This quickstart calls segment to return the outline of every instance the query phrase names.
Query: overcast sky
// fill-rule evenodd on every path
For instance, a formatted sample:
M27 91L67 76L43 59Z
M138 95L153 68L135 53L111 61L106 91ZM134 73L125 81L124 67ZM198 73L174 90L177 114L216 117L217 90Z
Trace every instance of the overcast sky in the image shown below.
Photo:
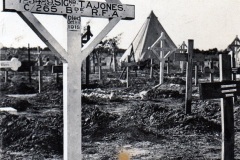
M109 33L108 37L112 37L117 35L123 33L120 45L121 48L127 48L134 38L142 25L152 10L157 15L158 19L174 42L178 46L184 41L190 39L194 39L194 48L207 49L212 48L225 49L234 39L238 34L240 37L240 0L131 0L120 0L124 4L134 4L136 9L135 16L136 14L135 20L121 20L114 29ZM0 46L15 47L27 46L29 42L31 47L37 46L46 47L46 46L16 13L0 12ZM34 14L39 20L59 42L66 50L66 34L67 28L66 19L61 16L43 15ZM83 27L89 19L93 35L97 35L103 27L107 24L108 20L96 18L82 18L82 23ZM0 0L0 9L4 3Z

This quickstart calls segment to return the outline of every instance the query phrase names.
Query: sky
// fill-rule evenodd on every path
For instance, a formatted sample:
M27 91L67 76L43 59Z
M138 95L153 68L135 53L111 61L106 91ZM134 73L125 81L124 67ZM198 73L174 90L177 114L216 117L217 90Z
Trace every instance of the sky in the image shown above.
M126 49L131 43L151 11L153 11L166 31L177 46L181 45L183 41L187 42L189 38L194 40L194 48L206 50L212 48L225 49L234 39L238 34L240 37L240 0L120 0L124 4L130 4L135 5L135 20L121 20L106 37L110 38L122 33L122 35L119 47ZM0 12L0 47L4 46L9 47L27 47L29 43L31 47L47 47L28 26L16 13L4 12ZM67 50L67 24L66 20L63 16L34 14L39 20L49 31L62 46ZM95 37L108 22L108 19L96 18L90 18L82 17L82 26L85 26L90 20L91 30ZM0 9L2 8L3 0L0 0Z

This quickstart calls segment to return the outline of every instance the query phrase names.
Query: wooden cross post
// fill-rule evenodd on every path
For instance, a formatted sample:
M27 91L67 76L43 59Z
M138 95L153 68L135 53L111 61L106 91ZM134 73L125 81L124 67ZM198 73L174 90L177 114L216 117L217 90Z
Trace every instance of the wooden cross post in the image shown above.
M160 70L159 75L160 76L159 79L159 84L162 84L164 79L164 67L165 61L164 56L164 52L162 49L160 52L160 58L161 60L159 66L160 67L159 70ZM164 48L165 46L164 42L162 39L160 42L160 48ZM165 37L164 32L162 32L162 35L164 39Z
M220 76L220 82L206 83L201 83L199 87L200 98L204 100L205 99L212 99L221 98L221 109L222 129L222 160L233 160L234 158L234 124L233 103L233 97L236 95L240 95L240 82L238 81L232 81L231 74L231 58L229 55L225 54L220 54L219 57L219 62L220 68L219 66Z
M187 114L191 114L191 110L192 96L192 66L193 60L192 58L194 45L194 41L192 40L188 40L188 60L186 70L187 70L186 77L186 86L185 103L185 113Z
M20 1L12 0L3 0L3 10L8 11L17 12L18 14L50 49L63 62L63 90L64 104L63 108L64 116L64 160L77 160L82 159L82 154L81 143L82 143L81 118L81 68L83 60L87 57L100 42L113 28L121 19L131 20L135 18L135 6L123 4L118 0L106 0L108 3L93 1L53 1L49 2L45 1L19 0ZM53 14L58 14L66 17L68 26L67 33L67 53L63 48L55 39L37 19L32 13ZM81 50L81 16L105 18L110 19L108 24L103 29L95 38L92 42L84 46Z
M40 69L38 70L38 74L39 88L39 93L41 93L42 84L43 82L42 78L43 74L42 76L42 70ZM41 53L39 46L37 49L37 53L39 54L38 59L38 67L41 67L43 65Z
M9 82L8 81L8 71L5 71L5 83Z
M153 59L151 57L150 66L150 79L154 78L153 77L153 68L154 62L153 64Z
M214 60L210 59L210 82L214 82L214 76L213 75L214 71L212 70L214 70L213 65L213 61Z
M31 61L30 63L31 59L30 48L30 44L28 44L28 62L30 65ZM32 81L31 78L31 68L29 66L29 81L30 85Z
M59 73L55 73L56 81L56 83L59 83ZM58 66L59 63L57 57L55 55L55 66ZM52 72L53 74L53 69L54 65L52 68Z
M188 54L186 53L175 53L175 61L187 61L186 70L186 85L185 102L185 113L187 114L191 114L191 110L192 94L192 77L193 61L199 60L197 61L202 61L204 60L204 56L196 54L193 54L194 41L192 40L188 40Z
M197 62L195 66L195 86L199 85L198 84L198 70L199 62Z

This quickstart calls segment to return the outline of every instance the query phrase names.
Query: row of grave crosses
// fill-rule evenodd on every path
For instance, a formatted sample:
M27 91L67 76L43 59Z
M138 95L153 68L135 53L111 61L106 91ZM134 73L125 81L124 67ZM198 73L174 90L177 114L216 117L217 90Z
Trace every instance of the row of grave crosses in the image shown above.
M240 94L240 81L236 81L236 76L232 76L232 74L239 74L240 72L238 72L240 69L234 67L235 59L235 55L236 47L240 47L238 36L230 46L234 47L233 55L223 54L219 54L219 62L220 82L200 83L199 88L200 99L204 100L207 99L212 99L221 98L221 106L222 128L222 160L234 160L234 124L233 105L234 97L239 96ZM204 55L196 53L194 53L193 48L193 40L188 40L188 53L175 53L175 60L177 59L183 61L187 61L186 72L187 70L186 77L186 83L185 106L185 110L186 114L191 114L192 88L192 67L193 61L204 61ZM197 68L194 70L197 71Z

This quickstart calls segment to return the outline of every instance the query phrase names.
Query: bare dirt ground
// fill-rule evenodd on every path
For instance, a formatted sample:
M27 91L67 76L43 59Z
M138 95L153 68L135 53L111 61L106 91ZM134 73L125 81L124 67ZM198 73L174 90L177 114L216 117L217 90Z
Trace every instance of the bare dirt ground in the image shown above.
M125 154L133 160L171 160L180 159L187 160L198 159L200 160L221 159L221 115L220 100L209 100L205 101L199 100L198 93L198 87L193 87L193 91L192 114L187 116L184 112L184 100L185 84L184 79L175 76L171 78L166 78L164 84L154 89L150 89L158 83L158 78L152 80L141 77L137 77L132 80L130 88L126 88L124 83L116 79L112 76L107 75L102 82L96 80L90 82L96 84L86 89L83 85L82 104L82 129L83 135L82 140L83 160L117 160L119 156ZM62 85L55 82L54 76L45 77L43 87L41 93L37 93L38 87L37 81L33 80L32 85L27 82L26 77L18 76L11 76L8 84L1 81L0 86L1 95L0 100L1 107L15 107L19 112L15 115L3 112L0 113L0 143L1 148L0 153L1 159L27 159L36 159L59 160L63 158L63 114ZM240 159L240 103L237 101L234 107L235 125L235 159ZM9 94L28 94L29 96L8 97ZM145 90L150 90L147 94L143 94Z

